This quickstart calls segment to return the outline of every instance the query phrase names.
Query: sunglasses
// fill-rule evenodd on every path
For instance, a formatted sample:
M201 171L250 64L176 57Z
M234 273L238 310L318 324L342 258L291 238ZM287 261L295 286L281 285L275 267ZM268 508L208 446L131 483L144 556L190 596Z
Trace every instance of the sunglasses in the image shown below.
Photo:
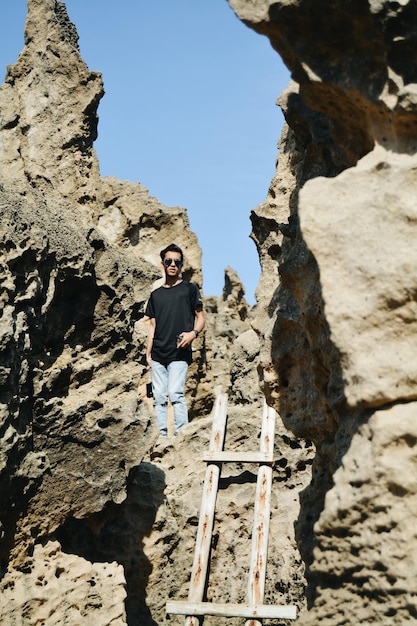
M183 261L179 259L175 259L167 258L168 259L164 259L164 264L167 268L168 267L173 263L175 263L176 267L181 267L183 263Z

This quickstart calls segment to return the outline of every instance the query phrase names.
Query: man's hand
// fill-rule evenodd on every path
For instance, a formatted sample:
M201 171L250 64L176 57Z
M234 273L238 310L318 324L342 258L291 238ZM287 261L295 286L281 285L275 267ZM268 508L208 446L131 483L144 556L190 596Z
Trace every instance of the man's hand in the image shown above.
M177 348L185 348L189 346L196 337L195 332L193 331L186 332L184 331L178 336L182 338L181 339L181 340L177 342Z

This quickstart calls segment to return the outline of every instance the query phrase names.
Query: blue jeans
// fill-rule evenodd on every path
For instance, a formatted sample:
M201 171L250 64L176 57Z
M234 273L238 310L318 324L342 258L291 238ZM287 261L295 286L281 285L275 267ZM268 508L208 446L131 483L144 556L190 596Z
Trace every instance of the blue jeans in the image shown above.
M155 409L158 427L161 435L167 435L167 420L168 398L171 403L174 411L174 434L177 435L181 428L188 423L188 412L184 393L184 389L188 368L187 362L183 361L173 361L167 365L152 360L152 375L153 405Z

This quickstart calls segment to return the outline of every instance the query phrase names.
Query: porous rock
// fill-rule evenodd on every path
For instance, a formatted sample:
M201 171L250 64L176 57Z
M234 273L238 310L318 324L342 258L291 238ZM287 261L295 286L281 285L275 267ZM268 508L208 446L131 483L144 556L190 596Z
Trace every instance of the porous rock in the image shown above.
M47 198L62 198L72 204L72 211L91 225L91 217L100 194L99 169L93 143L97 136L97 106L104 92L101 73L91 72L80 57L77 31L68 18L65 4L57 0L34 0L28 3L28 11L25 29L25 46L16 64L8 67L5 82L0 91L1 112L0 117L0 160L2 165L4 184L29 196L37 189Z
M265 201L252 212L253 235L263 270L257 292L258 304L254 325L260 337L263 388L270 403L279 410L288 429L302 437L311 437L317 447L310 484L301 496L296 536L306 566L308 610L299 617L300 624L409 624L416 618L415 599L406 577L415 585L415 569L407 555L415 549L415 495L407 480L415 457L416 335L415 170L417 127L415 100L416 50L416 8L413 2L392 3L383 1L364 3L230 0L230 5L248 26L268 37L291 71L292 81L278 100L286 120L279 146L278 167ZM396 485L399 475L404 475L404 489Z
M163 206L142 184L100 177L93 145L97 132L97 106L103 92L100 74L89 71L79 54L76 29L69 20L64 3L53 0L29 0L25 34L25 47L15 65L8 68L5 83L0 90L0 185L1 301L0 422L1 426L0 499L1 622L11 624L56 623L149 624L166 599L166 588L160 585L154 596L148 593L150 572L158 572L158 561L144 551L149 543L163 544L162 563L171 549L161 519L166 489L171 488L171 476L151 460L158 435L151 401L145 397L147 324L143 311L150 292L162 279L159 251L173 241L181 245L185 254L184 277L202 286L201 251L184 208ZM230 353L218 344L231 346L242 330L247 330L249 310L238 275L227 269L224 298L211 298L212 306L234 323L227 333L216 336L214 317L207 308L207 331L195 343L194 360L187 383L191 419L208 419L215 399L214 380L221 389L230 390ZM173 517L167 513L169 533L180 546L179 527L189 504L176 494L168 506L180 503ZM197 474L184 471L183 479L192 484ZM196 459L183 451L191 468ZM260 396L258 385L248 395ZM207 354L220 355L208 364Z

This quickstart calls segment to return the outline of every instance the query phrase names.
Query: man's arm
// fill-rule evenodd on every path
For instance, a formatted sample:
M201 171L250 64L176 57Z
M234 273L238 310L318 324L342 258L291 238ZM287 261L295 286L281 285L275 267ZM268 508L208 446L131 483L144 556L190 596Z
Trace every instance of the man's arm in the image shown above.
M203 310L196 310L195 313L194 329L190 331L181 333L182 339L178 346L180 348L184 348L190 345L200 332L204 329L205 323L205 319Z
M149 327L148 340L146 354L146 358L148 365L149 368L151 368L151 355L153 344L154 337L155 333L156 323L156 319L154 318L150 318L149 321Z
M203 310L197 310L199 311L195 311L195 318L194 329L199 333L204 329L205 325L205 319Z

